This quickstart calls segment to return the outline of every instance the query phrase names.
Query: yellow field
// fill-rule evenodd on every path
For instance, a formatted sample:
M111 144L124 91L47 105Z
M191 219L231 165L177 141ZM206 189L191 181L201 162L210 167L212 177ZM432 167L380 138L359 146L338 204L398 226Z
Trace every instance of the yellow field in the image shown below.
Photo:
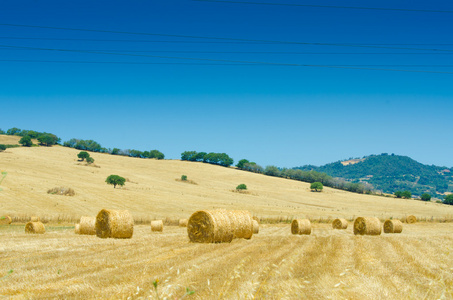
M158 161L91 153L96 166L88 166L76 160L79 150L55 146L51 147L12 148L0 153L0 170L8 173L0 186L0 215L10 215L15 222L10 225L0 225L0 296L10 299L159 299L181 299L188 288L196 293L184 299L453 299L453 226L452 219L453 207L440 204L356 194L328 188L321 193L311 192L307 183L261 175L212 165L174 160ZM250 240L237 239L227 244L195 244L189 242L186 228L166 225L162 233L152 233L148 222L153 219L177 220L188 217L197 210L214 208L245 209L262 218L274 221L308 217L314 222L311 236L291 236L290 224L262 224L259 233ZM76 235L73 224L82 216L94 216L103 208L129 210L139 225L135 225L133 239L119 240ZM341 217L351 220L358 216L368 216L401 218L412 214L423 220L434 221L404 224L402 234L383 234L379 236L353 236L351 221L347 230L333 230L326 220ZM39 216L46 224L46 233L42 235L24 234L24 222L31 216ZM129 179L125 187L116 189L105 183L106 176L116 174ZM47 195L47 189L61 186L75 189L76 196ZM232 192L239 183L247 184L248 194ZM176 181L184 174L197 184ZM13 144L4 140L19 138L0 136L0 143ZM158 279L157 294L152 284Z

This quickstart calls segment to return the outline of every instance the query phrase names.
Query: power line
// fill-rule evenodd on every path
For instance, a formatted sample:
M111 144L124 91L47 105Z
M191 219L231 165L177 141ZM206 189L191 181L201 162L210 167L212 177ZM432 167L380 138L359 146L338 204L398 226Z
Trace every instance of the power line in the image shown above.
M207 39L224 40L230 41L249 42L257 42L277 44L302 45L334 46L347 47L371 48L388 49L410 50L433 51L446 51L448 52L453 50L437 49L428 49L414 48L398 47L378 46L357 44L339 43L318 43L300 42L288 41L266 40L244 39L233 38L217 37L209 37L189 35L175 35L155 33L142 33L136 32L114 31L108 30L86 29L73 28L30 25L14 24L0 23L0 26L30 27L33 28L56 29L60 30L81 31L91 32L112 33L124 34L141 35L164 36L171 37L203 39Z
M209 2L224 3L243 4L260 5L283 6L309 7L324 8L335 8L348 9L371 10L397 11L419 12L440 13L453 13L453 11L441 10L414 9L398 8L388 8L366 7L342 6L321 5L305 4L298 4L282 3L260 2L236 1L214 0L191 0L197 2Z
M5 39L28 40L40 40L75 41L80 41L103 42L140 42L163 43L218 43L232 43L230 42L223 42L201 41L176 41L154 40L129 40L107 39L92 39L70 38L54 38L32 37L6 37L2 36L0 39ZM374 46L378 45L383 46L452 46L453 43L396 43L398 44L392 43L340 43L341 45L350 46ZM272 43L268 41L267 44ZM312 44L318 44L317 42ZM327 44L326 42L321 44Z

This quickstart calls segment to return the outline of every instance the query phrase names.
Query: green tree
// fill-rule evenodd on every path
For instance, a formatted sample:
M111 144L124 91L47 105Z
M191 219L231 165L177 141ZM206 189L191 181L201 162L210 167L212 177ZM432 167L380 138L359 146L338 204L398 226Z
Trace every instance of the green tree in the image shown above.
M244 184L239 184L236 188L236 190L247 190L247 186Z
M267 175L272 176L276 176L276 177L280 176L280 170L275 166L266 166L265 171L264 169L264 174Z
M6 150L6 146L4 144L0 144L0 152Z
M310 188L313 192L313 190L317 192L321 192L323 189L323 184L320 182L313 182L312 184L311 182Z
M86 161L89 165L90 164L94 163L94 157L93 159L90 155L89 157L86 157Z
M243 169L245 164L249 163L250 162L246 159L242 159L237 163L236 167L240 169Z
M407 191L402 192L402 198L409 199L411 199L412 195L411 192L406 190Z
M396 198L402 198L402 193L404 192L400 191L395 191L394 194Z
M83 160L88 158L89 157L90 157L89 153L85 151L82 151L77 155L80 160L83 161Z
M120 149L118 148L113 148L111 152L112 155L118 155L120 151Z
M159 160L162 159L164 159L165 155L161 152L157 150L153 150L149 151L149 158L155 158Z
M187 181L187 176L186 175L182 175L181 178L182 181Z
M108 184L114 185L114 187L115 189L117 185L124 186L126 179L118 175L109 175L106 180L105 182Z
M19 143L26 147L29 147L33 145L33 144L30 137L28 136L24 136L20 139Z
M15 135L21 132L21 129L14 127L15 128L11 128L7 130L6 134L9 135Z
M453 194L448 194L450 195L446 195L443 202L444 204L453 205Z
M37 137L38 140L42 145L49 146L57 144L60 140L61 139L52 134L44 133L46 134L42 134Z
M431 195L427 193L425 193L421 195L421 200L426 201L430 201L431 199Z

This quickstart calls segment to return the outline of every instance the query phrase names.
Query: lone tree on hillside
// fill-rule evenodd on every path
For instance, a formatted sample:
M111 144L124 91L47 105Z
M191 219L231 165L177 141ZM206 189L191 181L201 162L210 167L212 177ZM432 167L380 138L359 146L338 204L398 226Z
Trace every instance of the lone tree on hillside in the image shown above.
M320 182L313 182L310 186L310 188L312 191L321 192L323 189L323 184Z
M20 139L19 143L26 147L31 147L33 144L30 137L28 136L24 136Z
M124 186L126 179L118 175L111 175L107 177L106 182L107 184L111 184L115 186L113 187L116 188L116 185Z
M90 157L89 153L85 151L82 151L77 155L80 160L83 161L83 160L88 158L89 157Z

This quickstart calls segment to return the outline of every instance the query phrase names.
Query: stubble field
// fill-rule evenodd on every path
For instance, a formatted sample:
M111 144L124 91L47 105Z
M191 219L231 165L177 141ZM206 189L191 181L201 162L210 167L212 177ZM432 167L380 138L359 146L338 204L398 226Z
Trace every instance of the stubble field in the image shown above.
M170 160L158 161L91 153L96 166L88 166L77 160L78 150L56 146L52 147L12 148L0 153L0 171L8 173L0 186L0 214L12 216L12 225L0 225L0 298L16 299L181 299L188 290L196 292L186 299L453 299L453 207L441 204L357 194L327 188L321 193L311 192L307 183L273 177L205 164ZM153 219L165 219L167 225L188 217L197 210L219 208L248 210L266 222L251 240L236 239L227 244L195 244L189 242L186 228L166 225L163 233L151 233L149 222ZM133 238L124 240L99 238L74 234L74 224L83 216L95 216L98 211L104 209L128 209L136 221ZM424 222L404 225L402 234L383 234L379 236L353 236L351 221L358 216L374 216L382 219L413 215ZM310 218L313 222L312 234L308 236L291 235L290 224L278 223L294 218ZM38 216L45 222L46 233L42 235L24 234L25 222L32 216ZM111 173L128 178L125 187L115 189L104 182ZM333 230L327 221L341 216L350 220L348 230ZM70 197L48 194L46 190L60 186L74 189L76 194ZM248 194L232 192L241 182L248 186ZM0 143L11 144L19 138L0 136ZM184 183L177 180L184 174L197 184ZM153 284L157 279L157 294Z

